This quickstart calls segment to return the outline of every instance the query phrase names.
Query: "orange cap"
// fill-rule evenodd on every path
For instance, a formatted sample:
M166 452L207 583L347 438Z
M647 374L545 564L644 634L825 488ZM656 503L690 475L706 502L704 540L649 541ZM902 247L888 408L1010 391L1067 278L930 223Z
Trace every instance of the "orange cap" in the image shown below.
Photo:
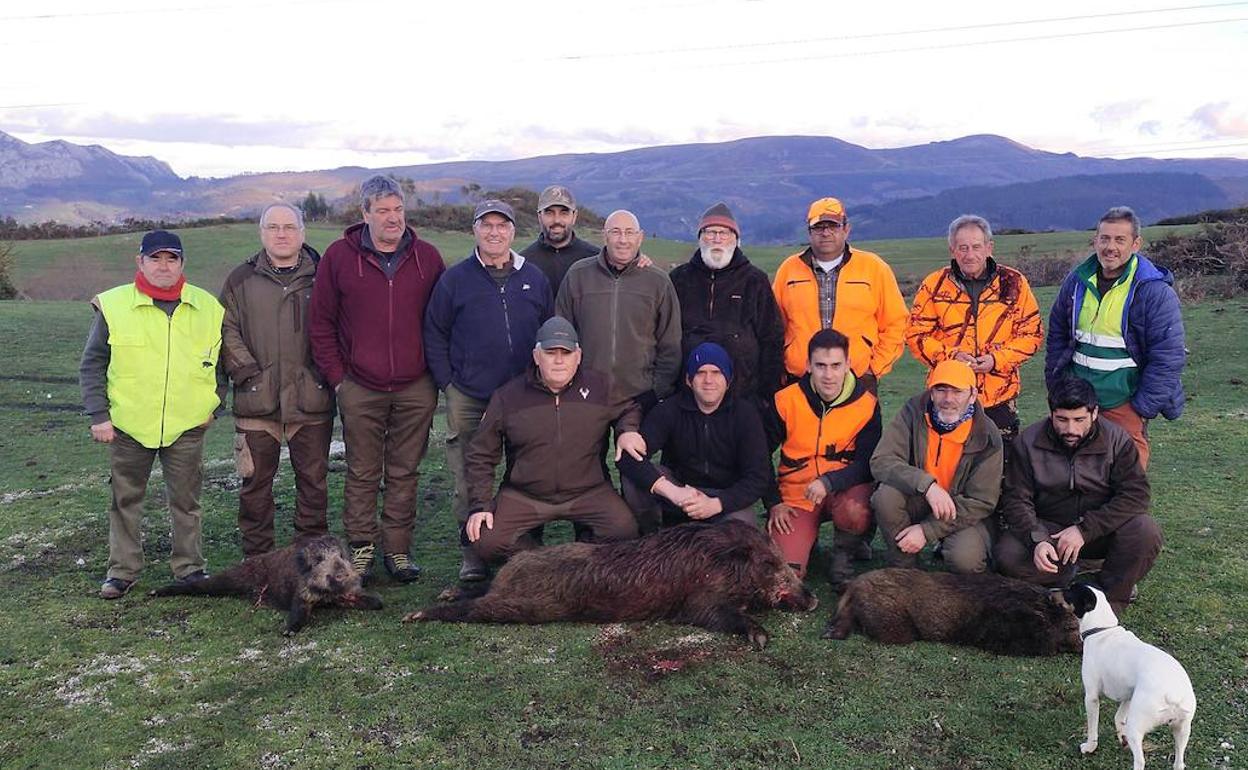
M947 359L936 365L929 374L927 380L927 387L931 388L937 385L946 385L962 390L973 388L976 384L976 377L970 366L964 362L952 359Z
M846 218L845 210L842 203L838 199L830 197L817 200L809 206L807 218L808 226L812 226L818 222L826 219L843 222Z

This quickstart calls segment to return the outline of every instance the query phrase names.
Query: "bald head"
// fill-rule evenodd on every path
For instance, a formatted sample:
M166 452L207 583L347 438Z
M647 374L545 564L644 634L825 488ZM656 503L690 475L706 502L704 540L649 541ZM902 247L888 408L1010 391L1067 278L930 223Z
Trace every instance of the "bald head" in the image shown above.
M608 216L604 224L603 235L607 258L610 265L618 270L622 270L638 256L641 243L645 236L637 218L632 212L620 209L613 212Z

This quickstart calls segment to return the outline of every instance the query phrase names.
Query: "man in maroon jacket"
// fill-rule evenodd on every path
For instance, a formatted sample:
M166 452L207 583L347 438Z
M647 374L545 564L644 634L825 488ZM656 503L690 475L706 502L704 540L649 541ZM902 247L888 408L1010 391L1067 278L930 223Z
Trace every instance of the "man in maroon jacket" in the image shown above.
M353 561L366 580L371 576L376 546L380 539L386 570L400 583L414 581L421 569L410 561L410 551L416 508L418 468L426 450L438 393L426 365L421 331L425 310L435 282L446 268L435 246L420 239L405 223L402 188L391 178L377 175L361 184L363 223L351 226L328 248L319 265L309 313L309 332L315 364L336 392L346 448L347 475L344 487L343 525L353 551ZM384 474L385 492L379 527L376 517L377 495Z

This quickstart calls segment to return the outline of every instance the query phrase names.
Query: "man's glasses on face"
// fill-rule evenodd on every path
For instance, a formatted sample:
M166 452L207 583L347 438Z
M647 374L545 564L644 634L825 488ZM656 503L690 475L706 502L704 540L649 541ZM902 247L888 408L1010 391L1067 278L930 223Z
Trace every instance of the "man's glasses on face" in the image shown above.
M301 228L295 224L281 224L272 223L264 225L263 230L270 233L283 233L292 234L298 232Z
M719 228L707 228L702 231L703 237L708 240L725 240L731 237L733 233L731 230Z
M808 228L811 233L817 233L821 235L828 235L840 230L845 226L843 222L835 221L824 221L816 224Z
M611 238L618 238L622 237L630 239L637 237L641 232L640 230L629 228L625 229L617 228L612 228L606 231L606 235Z

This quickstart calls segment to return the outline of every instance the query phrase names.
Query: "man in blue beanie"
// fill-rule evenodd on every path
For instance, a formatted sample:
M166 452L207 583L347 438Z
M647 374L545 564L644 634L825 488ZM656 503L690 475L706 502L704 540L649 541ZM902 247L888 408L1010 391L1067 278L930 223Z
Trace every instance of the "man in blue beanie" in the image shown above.
M647 451L646 460L636 460L626 453L619 463L620 472L633 484L625 486L625 497L637 518L641 533L694 520L713 521L736 519L758 526L754 506L766 489L771 475L770 457L761 418L749 397L739 399L728 394L733 374L733 362L724 348L708 341L692 349L685 362L685 382L689 387L652 408L640 427ZM649 458L662 451L662 463L655 464Z

